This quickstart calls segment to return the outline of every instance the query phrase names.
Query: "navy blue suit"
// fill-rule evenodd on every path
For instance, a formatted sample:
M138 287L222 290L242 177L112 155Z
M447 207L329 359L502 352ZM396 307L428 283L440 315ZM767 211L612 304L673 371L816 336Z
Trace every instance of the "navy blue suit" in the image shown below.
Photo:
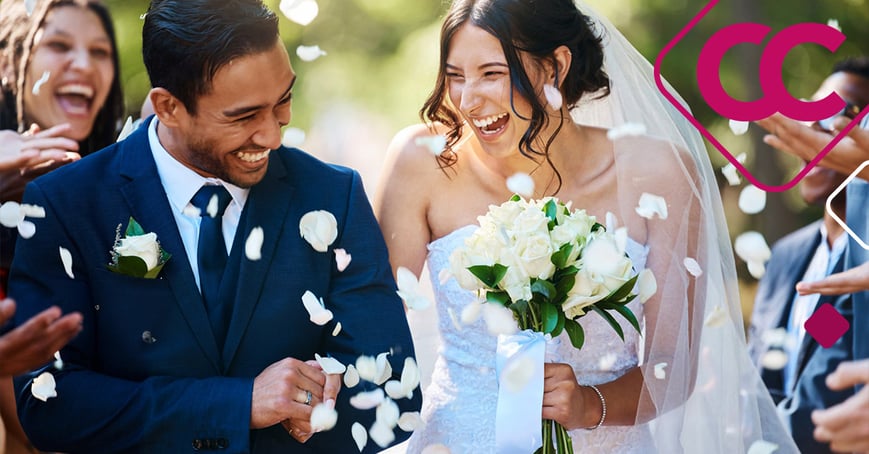
M32 239L19 241L10 280L10 293L18 302L17 324L53 303L67 312L78 311L84 315L84 330L61 352L66 365L61 372L50 368L56 379L58 397L43 402L31 397L29 381L35 374L16 379L19 414L26 431L39 449L69 452L192 452L195 445L214 448L225 445L221 452L285 453L358 452L349 430L356 420L368 428L374 422L374 410L360 411L349 406L348 398L365 387L342 389L337 403L338 425L330 431L316 435L305 444L296 443L280 425L260 430L249 430L253 379L268 366L288 356L307 361L319 352L351 365L359 355L392 351L390 358L397 379L406 357L414 355L410 333L390 269L385 244L356 171L324 163L296 149L273 149L265 178L250 190L230 255L227 275L238 278L228 288L233 312L223 348L219 350L148 144L147 127L141 127L124 141L38 179L27 187L24 202L44 206L47 217L34 220L38 231ZM156 279L138 279L106 270L118 225L125 226L132 215L147 232L155 232L163 249L173 255ZM329 210L338 220L338 236L331 248L344 248L354 258L346 271L338 272L332 251L318 253L300 236L299 219L311 210ZM312 323L300 300L307 289L323 299L335 318L323 327ZM244 242L253 227L263 228L262 260L250 261L244 257ZM65 275L57 247L67 248L73 256L74 280ZM397 401L403 412L419 410L420 391L410 400ZM344 327L337 336L331 335L337 321ZM396 428L398 440L409 435ZM378 448L370 441L366 453Z

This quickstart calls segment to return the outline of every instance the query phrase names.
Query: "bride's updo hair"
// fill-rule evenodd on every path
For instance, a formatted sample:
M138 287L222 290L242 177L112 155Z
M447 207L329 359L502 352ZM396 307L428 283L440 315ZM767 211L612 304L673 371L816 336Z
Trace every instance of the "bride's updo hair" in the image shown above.
M548 61L565 81L558 80L565 105L571 109L587 94L607 96L609 88L609 78L603 70L603 51L600 37L596 33L590 18L577 9L572 0L454 0L444 20L441 31L439 72L434 90L426 101L420 113L424 121L438 122L448 127L446 150L438 158L443 168L455 164L456 157L452 150L462 134L462 119L447 103L446 64L451 40L459 28L468 22L486 31L500 41L509 68L511 85L530 105L532 109L529 127L520 142L519 149L522 154L536 161L540 156L548 160L548 148L564 121L563 114L556 132L546 142L544 150L537 150L534 145L539 134L549 123L544 103L535 89L522 62L523 54L538 66ZM560 46L568 47L572 55L570 66L566 71L558 67L553 52Z

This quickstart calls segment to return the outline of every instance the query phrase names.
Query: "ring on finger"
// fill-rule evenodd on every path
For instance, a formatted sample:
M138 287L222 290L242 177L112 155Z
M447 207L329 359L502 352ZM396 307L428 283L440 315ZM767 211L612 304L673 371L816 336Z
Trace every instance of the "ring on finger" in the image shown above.
M304 403L306 405L310 406L312 401L312 394L310 391L306 391L306 397Z

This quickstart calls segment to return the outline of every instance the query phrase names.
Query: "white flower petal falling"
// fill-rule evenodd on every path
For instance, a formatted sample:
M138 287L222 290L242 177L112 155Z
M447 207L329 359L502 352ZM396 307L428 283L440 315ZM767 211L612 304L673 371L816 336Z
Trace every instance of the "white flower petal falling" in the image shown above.
M281 0L279 7L280 11L289 19L294 22L303 26L310 24L317 16L319 12L319 8L317 2L314 0Z
M444 268L439 272L438 277L439 282L441 285L445 285L448 280L453 277L451 270L448 268Z
M441 134L429 136L417 137L414 142L418 146L423 146L427 148L431 154L437 156L443 153L445 149L447 141L445 136Z
M334 242L337 237L337 220L333 214L324 210L316 210L306 213L299 221L300 234L317 252L326 252L329 246Z
M115 142L119 142L123 140L134 130L133 125L132 117L128 116Z
M409 357L405 359L400 381L396 380L387 381L385 385L386 394L391 398L395 400L403 398L412 398L413 392L419 384L420 378L418 366L413 358Z
M355 387L360 381L359 375L355 366L351 364L347 366L347 370L344 374L343 380L346 387L351 388Z
M736 254L747 263L750 274L759 280L765 272L765 264L770 258L771 252L763 236L759 232L753 231L747 231L737 237L734 243L734 249Z
M607 130L607 138L612 141L625 137L638 136L646 134L647 130L646 126L644 124L636 123L625 123L621 125Z
M297 148L301 147L304 143L306 138L306 133L301 129L293 127L289 127L284 130L282 137L282 145L289 148Z
M320 326L323 326L333 318L333 313L329 310L325 309L322 298L318 298L310 291L306 291L301 298L303 304L309 315L312 322Z
M10 201L0 204L0 224L8 228L16 228L20 222L24 221L25 215L20 204L14 201Z
M20 208L21 212L25 217L38 218L45 218L46 214L45 209L41 206L29 204L20 204Z
M299 45L296 49L296 54L302 61L309 62L313 61L319 58L328 54L317 45L309 46Z
M738 171L736 167L730 161L726 165L721 168L721 171L727 180L730 186L736 186L741 183L741 179ZM746 153L741 153L735 159L740 163L744 163L746 159Z
M337 411L328 404L322 402L314 406L311 415L310 422L311 428L313 432L321 432L330 430L336 425L338 417Z
M389 352L384 352L377 355L375 362L376 362L377 374L373 382L378 385L383 385L392 375L392 368L391 364L388 359Z
M544 84L544 94L547 101L550 106L555 110L560 110L563 104L563 96L558 88L551 84Z
M475 322L480 318L482 311L483 307L483 303L477 301L473 301L466 306L462 311L461 316L461 322L466 325L471 324Z
M650 298L657 292L657 284L656 279L653 273L650 269L644 269L639 274L637 283L638 291L638 297L641 303L645 303Z
M658 379L662 380L666 378L666 373L665 369L668 365L669 364L665 362L661 362L654 365L654 375L656 379Z
M765 208L767 196L767 192L753 185L747 185L741 192L738 201L739 208L746 214L755 214L761 212Z
M217 216L219 207L219 199L217 194L213 194L209 200L209 202L206 207L206 212L210 217L214 218Z
M517 322L513 317L512 311L498 304L483 304L483 317L487 325L489 332L494 335L498 335L502 334L507 335L515 334L519 329Z
M765 274L765 262L759 262L753 261L751 262L747 262L747 268L751 276L758 280L762 278Z
M354 422L351 428L351 434L356 444L359 451L361 452L367 444L368 440L368 435L366 430L363 425L358 422Z
M641 217L648 219L652 219L656 215L663 220L668 218L668 212L666 200L662 197L645 192L641 194L636 211Z
M788 364L788 355L784 351L776 349L771 349L763 354L760 360L761 365L765 368L771 370L781 370Z
M262 247L264 240L264 232L262 227L254 227L250 232L245 243L245 254L248 260L255 261L262 259Z
M369 430L370 439L382 448L385 448L393 442L395 438L392 428L388 427L383 423L378 420L377 419Z
M343 272L351 262L352 258L351 254L348 254L344 248L334 249L335 256L336 266L339 272Z
M613 353L609 353L602 356L598 361L598 368L602 371L611 371L617 360L617 356Z
M723 325L729 318L728 314L725 309L723 309L721 305L715 305L712 310L707 316L704 322L705 325L709 327L717 327Z
M703 271L699 264L695 259L690 257L687 257L683 260L683 264L688 272L694 277L698 277L702 275Z
M373 389L375 390L358 393L350 398L349 401L350 405L359 410L366 410L374 408L381 404L384 401L385 397L383 390L379 388Z
M40 93L41 86L49 80L50 76L50 71L44 71L41 77L34 84L32 88L32 94L37 97Z
M331 333L333 337L336 336L341 332L342 328L342 324L339 322L337 322L335 327Z
M419 428L423 426L423 422L419 413L420 412L406 412L401 414L398 420L398 425L403 431L408 432L412 432Z
M58 370L62 370L64 366L64 363L61 357L60 351L56 351L54 355L55 359L54 363L53 364L54 368Z
M376 358L374 357L364 355L357 358L355 365L355 368L360 378L367 381L372 382L376 379L378 375Z
M737 135L741 135L745 134L748 130L749 126L749 122L745 121L739 121L730 119L729 122L729 127L733 134Z
M188 217L195 218L199 218L201 214L201 210L197 207L191 204L187 206L182 210L182 214Z
M61 246L59 248L59 253L64 269L66 273L71 279L75 279L74 274L72 269L73 263L72 256L69 250Z
M454 328L458 331L461 331L463 328L460 322L453 309L448 307L447 310L449 316L452 324Z
M29 239L34 235L36 231L36 227L34 223L29 221L25 220L19 223L17 227L18 227L18 232L21 237L25 239Z
M826 23L826 25L837 30L841 32L842 31L838 20L833 18L830 18Z
M400 414L400 410L396 403L391 399L385 398L376 409L376 420L382 423L391 429L397 425Z
M524 389L534 375L536 365L534 360L525 354L520 356L515 357L508 361L499 378L499 383L505 387L505 389L513 393L517 393Z
M45 402L50 398L57 397L56 384L54 377L50 372L44 372L32 381L31 392L34 397L44 402Z
M423 310L429 307L431 304L430 300L423 294L423 290L415 274L405 267L399 267L396 271L396 280L398 289L397 293L405 303L409 309L418 310Z
M526 197L533 197L535 185L533 180L530 175L522 172L517 172L506 179L507 189L516 194Z
M766 344L771 347L780 347L785 346L788 341L789 337L786 328L779 328L767 330L763 332L761 336L762 342Z
M749 448L746 454L771 454L780 448L777 444L763 440L756 440Z
M343 374L348 368L336 359L331 357L323 357L316 353L315 354L315 358L318 363L322 369L326 374Z

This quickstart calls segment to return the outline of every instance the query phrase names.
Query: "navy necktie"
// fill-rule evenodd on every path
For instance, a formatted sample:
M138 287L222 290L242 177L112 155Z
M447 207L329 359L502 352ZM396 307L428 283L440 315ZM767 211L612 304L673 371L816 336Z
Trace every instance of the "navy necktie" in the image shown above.
M226 322L220 309L218 296L223 275L227 260L226 247L222 230L222 217L231 199L230 193L221 185L204 185L194 196L190 202L200 210L201 221L199 231L197 259L198 265L200 288L218 346L222 348L222 342L226 329Z

